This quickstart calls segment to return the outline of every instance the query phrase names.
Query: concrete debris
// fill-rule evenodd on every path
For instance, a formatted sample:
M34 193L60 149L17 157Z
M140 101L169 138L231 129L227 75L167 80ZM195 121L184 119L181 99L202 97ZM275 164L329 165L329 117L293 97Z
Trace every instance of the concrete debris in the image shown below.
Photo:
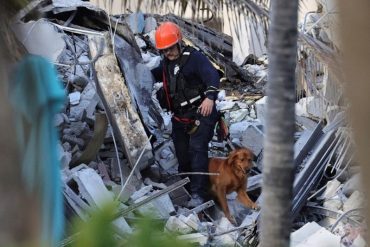
M175 211L175 210L171 201L168 195L165 195L145 204L137 209L138 212L142 215L150 215L155 218L160 219L166 219L170 217ZM150 196L143 196L134 201L134 203L138 203L143 201L149 197Z
M250 148L253 152L255 156L257 156L261 153L263 149L264 133L255 125L249 125L246 129L246 130L242 132L241 140L240 142L242 146Z
M202 246L243 246L241 239L248 239L258 231L259 212L247 209L237 202L235 193L227 196L230 209L240 226L236 228L224 217L212 199L192 209L184 207L190 197L186 185L190 179L177 176L178 162L171 134L172 128L171 113L160 107L156 94L164 84L154 81L150 71L159 65L161 57L155 47L154 35L158 23L167 20L176 21L183 31L183 36L210 58L222 75L221 86L216 104L229 127L229 140L218 140L216 134L210 143L209 156L227 156L234 146L251 148L256 157L255 166L251 169L246 189L252 198L260 203L263 165L263 145L267 97L264 93L267 79L268 55L250 53L239 67L233 60L233 43L231 37L194 22L170 14L163 16L140 13L123 14L119 17L110 16L102 10L87 2L76 0L54 0L48 5L40 7L45 17L41 18L25 13L13 25L19 40L30 53L42 55L54 63L69 99L61 113L55 115L54 124L60 132L61 141L58 149L63 181L63 193L66 203L73 214L84 220L88 219L91 208L101 208L105 203L118 198L121 203L117 209L117 214L123 215L113 221L118 235L130 234L132 229L125 219L148 214L166 223L164 230L180 234L178 238ZM296 231L291 234L291 246L340 246L341 240L358 247L366 246L361 230L365 227L363 219L357 215L343 216L344 212L362 207L364 201L362 191L359 171L354 171L351 146L353 142L345 117L342 95L331 71L323 63L318 64L313 54L306 54L308 58L302 58L298 73L303 73L297 85L296 124L294 159L296 170L292 216ZM106 116L108 126L99 133L99 140L91 150L100 116ZM329 42L321 27L304 34ZM112 41L109 32L109 22L116 23L116 34ZM74 11L82 18L64 18L64 14ZM80 158L90 150L87 162ZM301 25L305 30L315 23L311 21L307 26ZM311 69L303 64L315 64ZM333 225L336 231L328 231Z
M178 163L175 152L175 148L173 142L170 140L164 142L154 149L154 153L155 158L159 163L160 166L165 170L167 170L174 166L178 164Z
M200 228L201 223L197 214L193 213L187 216L183 215L179 215L179 219L192 228L193 230L198 231Z
M148 194L153 188L153 186L151 185L147 186L142 187L140 190L139 190L132 194L130 198L131 198L131 200L135 201Z
M187 234L191 233L194 229L183 221L183 220L175 216L171 216L168 220L165 226L165 230L168 231L183 234Z
M194 233L190 234L178 236L178 239L183 240L189 243L192 243L197 244L201 246L203 246L207 243L208 239L208 237L200 233Z
M25 23L20 20L13 25L14 32L19 40L26 48L29 53L39 55L49 59L50 61L57 62L59 57L64 50L66 46L64 39L65 35L58 32L53 24L48 21L43 19L40 19L36 21L30 21Z
M291 242L290 246L295 247L309 247L313 246L334 247L341 247L340 241L340 237L333 234L324 228L320 226L315 222L311 222L306 224L301 228L291 234Z
M356 191L362 191L361 182L361 175L362 174L358 173L354 175L347 181L345 183L343 186L343 192L345 196L350 197L353 192Z
M215 237L215 242L216 246L234 246L235 244L236 238L238 237L238 233L236 232L232 232L218 236ZM233 229L234 227L228 219L224 217L222 217L218 225L217 226L215 234L216 233L222 233L229 230Z
M70 93L69 96L69 100L71 105L78 105L80 101L81 97L81 93L77 91L77 92Z
M365 201L363 193L362 193L358 191L354 191L348 199L344 202L343 207L343 211L346 212L350 210L359 208L363 207Z
M125 18L130 28L134 34L142 33L144 29L145 25L145 23L144 16L142 12L137 12L139 13L133 13L129 15L129 16Z
M157 22L155 18L153 17L147 17L146 19L145 17L145 22L144 33L149 33L154 30L155 30L157 26Z
M265 106L267 102L267 96L264 96L264 97L255 102L256 111L256 115L258 119L261 123L263 126L265 123Z

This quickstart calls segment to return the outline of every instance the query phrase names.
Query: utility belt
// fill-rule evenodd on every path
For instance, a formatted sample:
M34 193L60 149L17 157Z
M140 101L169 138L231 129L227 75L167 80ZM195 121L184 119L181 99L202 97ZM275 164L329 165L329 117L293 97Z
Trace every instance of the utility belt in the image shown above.
M202 98L200 95L199 95L187 101L181 102L179 107L178 108L174 110L174 114L173 116L174 120L183 124L186 132L190 135L195 133L198 128L200 124L200 119L201 115L199 112L199 108L198 108L201 102Z
M191 114L195 111L196 112L201 103L201 102L203 98L202 96L198 95L187 101L179 102L175 105L173 111L175 115L182 116Z

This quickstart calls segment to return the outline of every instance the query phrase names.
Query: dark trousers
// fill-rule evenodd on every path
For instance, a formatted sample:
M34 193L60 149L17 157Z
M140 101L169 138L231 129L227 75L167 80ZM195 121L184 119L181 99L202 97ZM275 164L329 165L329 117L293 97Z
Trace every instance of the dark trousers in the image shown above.
M214 130L218 117L218 115L215 106L210 116L204 117L200 117L200 124L195 133L189 135L186 130L187 125L172 118L172 136L174 143L179 164L179 168L178 169L179 173L188 172L208 172L208 145L214 134ZM190 175L190 192L193 194L197 194L204 198L206 197L209 180L209 177L205 175Z

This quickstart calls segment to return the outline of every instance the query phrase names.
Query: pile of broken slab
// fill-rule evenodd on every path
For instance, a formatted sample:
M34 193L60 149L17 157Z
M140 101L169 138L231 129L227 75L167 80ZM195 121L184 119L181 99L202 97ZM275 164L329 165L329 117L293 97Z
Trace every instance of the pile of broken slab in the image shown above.
M241 67L232 62L230 37L173 15L160 16L137 13L110 17L102 10L84 1L48 1L35 1L17 15L13 29L28 52L48 57L55 65L68 97L65 107L55 118L55 125L60 131L59 151L67 220L76 215L86 221L92 208L102 208L107 201L119 200L120 206L117 210L117 218L113 221L117 234L124 236L133 232L132 224L141 215L149 214L165 222L164 231L176 232L180 238L204 246L256 246L258 242L258 212L247 209L237 202L234 194L228 195L228 202L239 226L234 226L224 217L212 200L190 210L184 206L189 196L184 186L190 181L176 176L177 162L171 137L171 115L160 108L155 96L162 83L154 82L150 70L158 65L161 58L154 48L154 32L158 22L164 20L176 21L184 31L185 42L203 51L224 76L216 107L222 112L230 128L230 141L218 140L216 134L210 144L209 156L226 156L233 147L242 146L250 148L257 158L246 188L253 199L262 204L259 198L261 193L265 103L267 97L263 93L269 59L265 55L251 62L247 59ZM296 177L294 183L294 199L292 203L292 215L296 231L292 235L292 246L317 246L318 241L330 241L329 246L338 246L345 242L347 246L365 246L363 238L364 222L360 212L363 198L358 167L353 160L353 141L343 113L338 111L329 123L313 120L307 115L297 116L297 127L295 149ZM43 18L31 14L35 9L43 14Z

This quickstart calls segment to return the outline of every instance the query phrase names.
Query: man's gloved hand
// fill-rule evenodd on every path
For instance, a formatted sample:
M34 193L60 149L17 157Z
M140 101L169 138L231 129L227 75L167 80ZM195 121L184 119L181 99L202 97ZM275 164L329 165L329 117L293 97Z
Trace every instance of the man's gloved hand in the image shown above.
M214 104L214 100L208 99L210 98L205 98L199 107L199 111L202 116L209 116L211 114Z

